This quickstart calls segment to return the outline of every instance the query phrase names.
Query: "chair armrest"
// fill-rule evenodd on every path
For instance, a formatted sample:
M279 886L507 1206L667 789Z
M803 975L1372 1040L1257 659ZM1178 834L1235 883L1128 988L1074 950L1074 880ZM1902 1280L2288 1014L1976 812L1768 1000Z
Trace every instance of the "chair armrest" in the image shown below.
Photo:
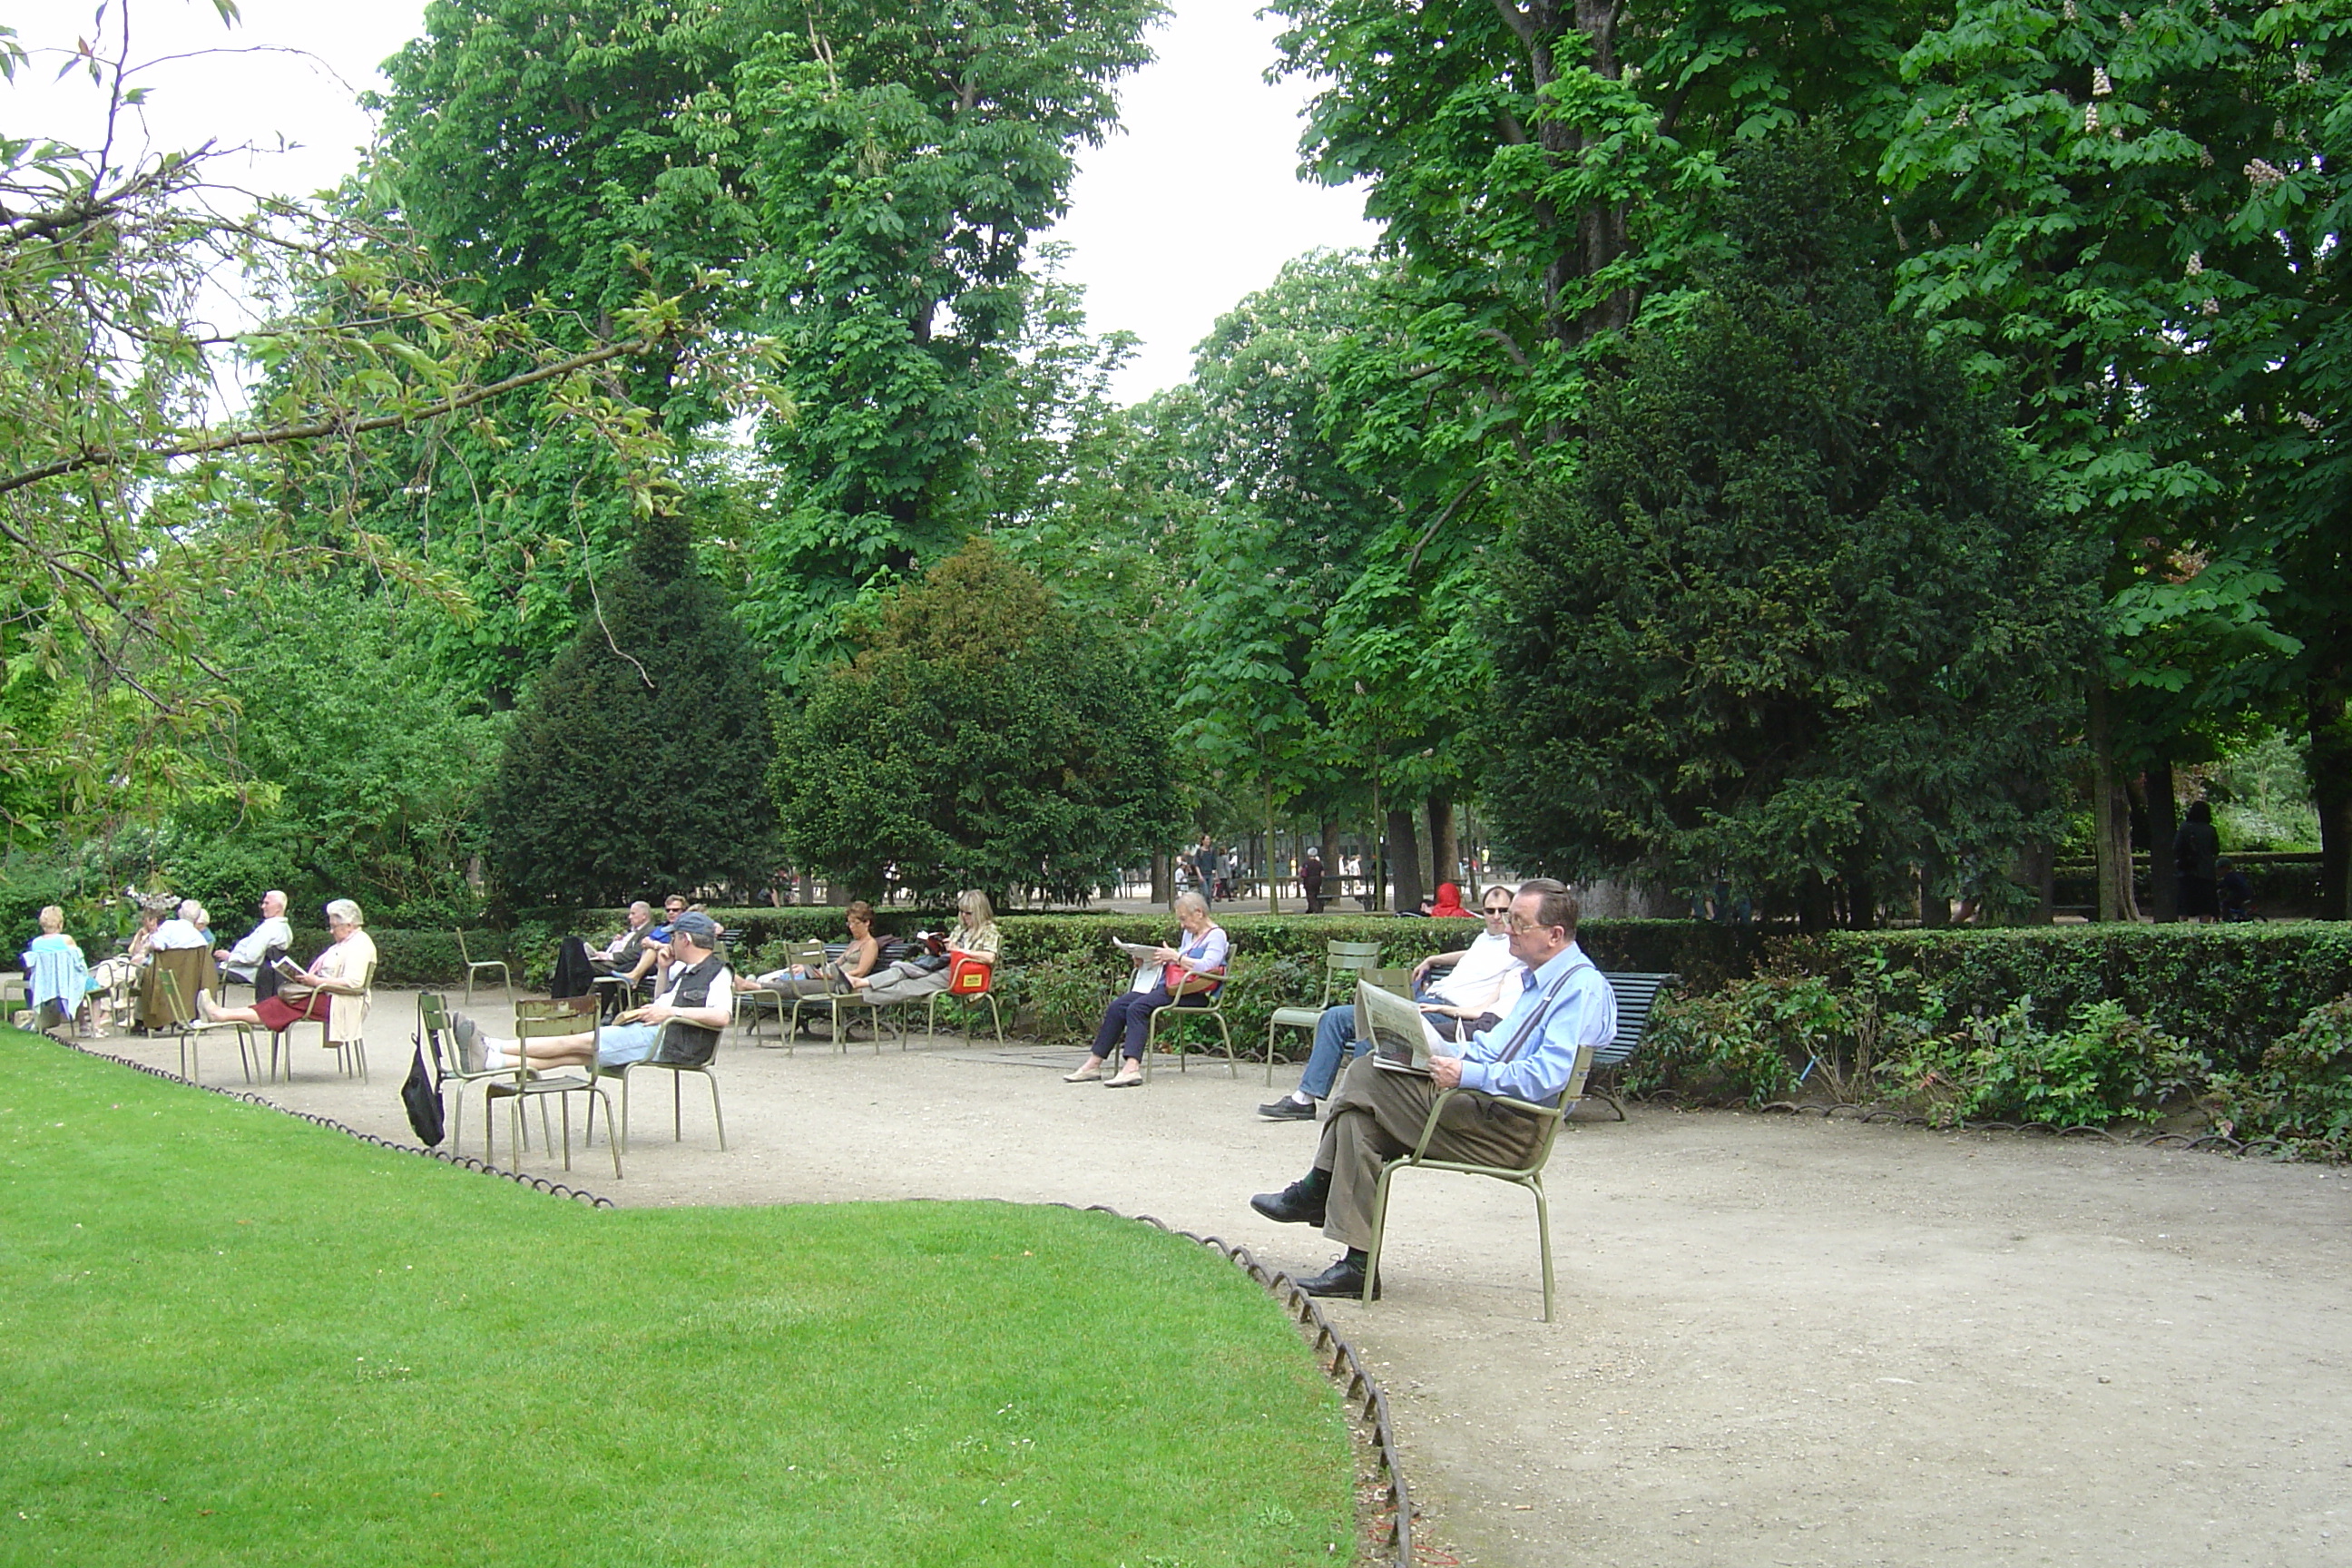
M1458 1095L1474 1095L1481 1100L1517 1110L1538 1121L1558 1121L1566 1114L1566 1103L1548 1106L1521 1100L1457 1087L1442 1090L1433 1103L1409 1158L1415 1164L1425 1159L1427 1146L1438 1129L1444 1110L1449 1100Z

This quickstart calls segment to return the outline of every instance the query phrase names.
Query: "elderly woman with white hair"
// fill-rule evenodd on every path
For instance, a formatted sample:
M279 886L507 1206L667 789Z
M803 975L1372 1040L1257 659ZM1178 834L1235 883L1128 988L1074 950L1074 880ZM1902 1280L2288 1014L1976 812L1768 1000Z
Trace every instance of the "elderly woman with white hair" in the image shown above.
M377 949L363 929L363 913L354 901L340 899L329 901L324 908L331 942L298 980L284 979L278 994L261 999L251 1008L225 1008L215 1005L207 994L199 994L199 1005L207 1022L254 1024L278 1034L303 1019L324 1022L330 1040L355 1040L362 1037L368 992L377 961Z
M1230 949L1229 936L1212 919L1206 900L1196 891L1179 893L1173 906L1181 928L1177 944L1152 950L1151 959L1160 965L1158 975L1147 987L1150 967L1138 968L1135 985L1113 999L1108 1006L1087 1059L1064 1081L1083 1082L1101 1079L1109 1054L1124 1037L1124 1060L1117 1074L1104 1081L1108 1088L1135 1087L1142 1082L1141 1061L1152 1011L1169 1005L1205 1005L1223 983Z

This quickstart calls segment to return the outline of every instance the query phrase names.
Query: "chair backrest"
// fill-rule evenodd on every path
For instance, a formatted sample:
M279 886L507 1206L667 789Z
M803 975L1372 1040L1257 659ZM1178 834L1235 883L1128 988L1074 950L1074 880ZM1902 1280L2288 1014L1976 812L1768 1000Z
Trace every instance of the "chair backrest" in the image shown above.
M1602 1067L1617 1066L1631 1058L1638 1048L1658 993L1679 985L1681 977L1674 973L1604 973L1616 999L1617 1030L1613 1039L1596 1052L1594 1065Z
M468 964L472 963L462 928L453 928L457 944L460 954L461 962Z
M418 1043L429 1052L436 1078L445 1069L446 1062L442 1041L444 1033L451 1026L445 998L438 994L420 993L417 998L418 1022Z
M176 1026L196 1017L196 996L215 985L216 969L210 949L168 949L154 953L151 967L159 1008L146 1015L150 1026Z
M560 1021L566 1026L551 1032L556 1035L580 1032L580 1021L583 1015L593 1016L598 1009L599 1000L593 993L576 997L554 998L519 998L513 1005L519 1037L524 1037L521 1027L525 1022Z
M1328 1006L1338 1000L1352 998L1354 982L1362 973L1378 967L1381 945L1377 942L1338 941L1327 942L1326 966L1322 1005Z
M787 966L798 966L814 972L821 968L828 961L829 955L826 944L820 939L793 943L788 950Z

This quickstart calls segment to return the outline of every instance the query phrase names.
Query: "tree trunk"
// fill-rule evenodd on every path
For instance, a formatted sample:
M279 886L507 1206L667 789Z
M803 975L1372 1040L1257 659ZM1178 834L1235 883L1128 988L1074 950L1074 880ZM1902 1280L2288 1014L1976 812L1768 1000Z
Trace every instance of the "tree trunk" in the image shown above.
M2096 858L2098 900L2097 919L2104 922L2137 921L2130 857L2129 816L2114 764L2110 694L2103 681L2094 681L2089 693L2089 716L2094 763L2095 850Z
M1150 898L1155 904L1165 905L1172 899L1171 858L1166 851L1154 851L1150 863Z
M1922 866L1919 872L1919 921L1923 929L1940 929L1950 925L1952 908L1950 897L1940 889L1944 869L1940 863L1931 861Z
M1401 913L1418 911L1423 893L1415 843L1414 813L1410 807L1388 810L1386 816L1394 893L1394 910Z
M2318 919L2352 920L2352 717L2347 717L2346 689L2339 681L2315 679L2307 685L2306 705L2310 742L2307 771L2319 821L2322 852Z
M2157 923L2173 923L2178 918L2178 878L2172 873L2171 847L2179 830L2178 811L2172 760L2160 752L2144 776L2142 786L2148 826L2150 865L2149 912Z
M1427 808L1434 881L1461 881L1460 852L1453 800L1450 792L1438 792L1429 797ZM1465 903L1475 901L1465 890Z
M2037 906L2025 919L2028 924L2046 926L2053 923L2055 847L2048 844L2028 845L2020 852L2017 866L2018 881L2035 891Z
M1810 933L1826 931L1832 926L1833 919L1832 890L1826 881L1815 871L1807 870L1803 876L1798 889L1798 917L1801 931Z

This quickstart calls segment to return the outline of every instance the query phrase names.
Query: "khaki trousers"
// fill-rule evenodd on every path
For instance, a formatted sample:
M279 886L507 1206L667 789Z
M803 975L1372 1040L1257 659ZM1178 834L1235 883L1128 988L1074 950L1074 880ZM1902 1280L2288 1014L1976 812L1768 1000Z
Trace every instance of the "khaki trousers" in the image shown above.
M1330 1173L1324 1235L1349 1248L1370 1249L1377 1180L1384 1163L1412 1152L1439 1092L1432 1080L1418 1075L1381 1070L1369 1053L1353 1060L1330 1100L1315 1165ZM1432 1157L1502 1166L1524 1163L1541 1135L1540 1123L1477 1094L1465 1093L1450 1099L1426 1153Z

